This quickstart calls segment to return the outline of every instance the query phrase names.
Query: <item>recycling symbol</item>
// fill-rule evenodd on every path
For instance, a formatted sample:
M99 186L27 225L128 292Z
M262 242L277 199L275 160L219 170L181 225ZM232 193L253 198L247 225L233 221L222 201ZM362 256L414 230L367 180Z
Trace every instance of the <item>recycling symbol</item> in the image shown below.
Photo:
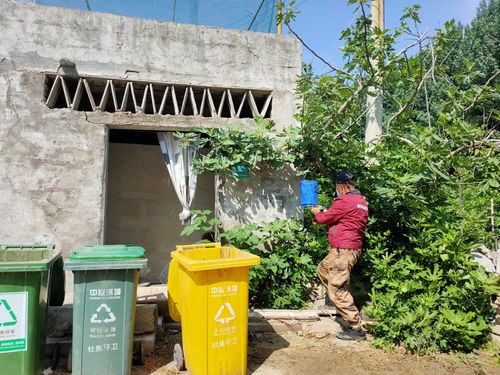
M111 323L117 320L116 319L116 318L110 307L109 308L107 304L101 304L97 309L95 313L92 316L90 320L91 323ZM98 315L100 314L103 309L107 314L107 317L103 319L98 319Z
M17 324L17 318L14 312L11 308L7 301L8 300L2 299L0 301L0 309L1 309L3 305L4 307L9 314L9 315L11 319L10 321L0 322L0 326L6 327L11 326L13 326Z
M232 307L229 302L225 302L219 309L214 319L217 322L224 324L229 322L235 319L236 315Z

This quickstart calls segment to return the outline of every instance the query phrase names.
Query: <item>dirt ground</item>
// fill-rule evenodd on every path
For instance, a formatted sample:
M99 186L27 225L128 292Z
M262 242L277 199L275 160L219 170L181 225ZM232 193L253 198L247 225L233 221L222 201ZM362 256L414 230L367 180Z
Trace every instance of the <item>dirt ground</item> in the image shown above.
M280 375L309 374L314 375L347 374L351 375L372 374L403 374L408 375L427 374L431 375L444 374L464 375L469 374L500 374L499 358L490 351L485 350L471 355L438 355L430 357L423 357L396 352L386 352L373 348L370 338L362 343L343 342L331 336L322 338L302 336L291 332L281 334L271 333L259 333L251 334L249 338L248 357L248 374L259 375ZM158 344L158 349L156 354L147 358L145 366L134 366L132 375L160 375L187 374L187 372L177 372L171 362L172 358L172 348L175 343L180 341L180 334L169 335L168 341Z
M424 357L406 354L401 351L387 352L373 348L370 336L367 341L357 343L340 341L331 334L321 338L314 335L293 332L275 333L251 333L249 338L248 355L248 375L301 375L305 374L316 375L344 374L355 375L367 374L446 375L480 375L485 374L500 375L500 359L498 350L484 349L476 353L465 355L461 354L437 355ZM174 344L181 341L181 333L171 331L165 338L157 343L156 353L147 357L144 366L133 365L132 375L172 375L176 374L187 375L187 372L177 372L172 361L172 351ZM57 369L52 375L64 375L69 374Z

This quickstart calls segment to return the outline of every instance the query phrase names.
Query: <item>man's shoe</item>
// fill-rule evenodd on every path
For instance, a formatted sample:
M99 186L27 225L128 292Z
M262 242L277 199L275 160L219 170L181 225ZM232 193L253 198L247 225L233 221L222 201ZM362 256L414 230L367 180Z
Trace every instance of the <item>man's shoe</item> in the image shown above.
M346 321L341 317L336 315L335 320L341 327L344 331L351 329L351 327L347 321Z
M355 330L351 328L348 328L350 329L344 331L336 333L336 337L342 340L353 341L361 341L366 340L366 332L362 329L358 330Z

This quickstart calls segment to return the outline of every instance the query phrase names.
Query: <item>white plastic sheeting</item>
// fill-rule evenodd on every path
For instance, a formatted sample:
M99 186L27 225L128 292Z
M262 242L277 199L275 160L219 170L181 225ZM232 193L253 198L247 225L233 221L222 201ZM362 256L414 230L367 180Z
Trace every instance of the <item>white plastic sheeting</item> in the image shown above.
M191 146L183 147L182 142L173 132L158 132L157 134L162 153L174 188L178 198L183 208L178 218L185 224L189 223L192 215L190 209L192 203L196 192L197 176L194 172L193 167L193 160L197 155L197 150Z

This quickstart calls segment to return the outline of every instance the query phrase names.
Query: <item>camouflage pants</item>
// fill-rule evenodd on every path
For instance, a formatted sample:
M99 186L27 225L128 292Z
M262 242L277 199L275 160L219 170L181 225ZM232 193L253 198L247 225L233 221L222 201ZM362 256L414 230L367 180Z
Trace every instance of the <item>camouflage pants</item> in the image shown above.
M335 306L337 311L345 321L349 323L353 329L361 329L361 324L360 314L354 303L354 300L348 289L350 282L350 273L353 267L357 262L360 256L361 250L347 249L341 249L333 248L318 266L318 273L321 280L327 289L329 298Z

